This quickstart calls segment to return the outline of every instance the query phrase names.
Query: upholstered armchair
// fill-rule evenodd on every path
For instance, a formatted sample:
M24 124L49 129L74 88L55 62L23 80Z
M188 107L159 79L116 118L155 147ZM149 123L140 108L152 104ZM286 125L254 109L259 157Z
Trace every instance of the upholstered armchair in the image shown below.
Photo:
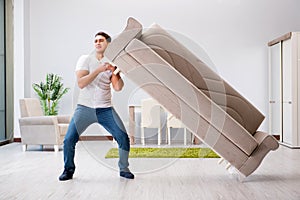
M22 144L23 144L23 151L27 151L27 145L54 145L54 151L57 152L59 151L59 146L63 144L64 137L67 131L70 120L70 116L65 115L59 116L44 116L39 100L35 98L27 98L19 100L20 105L21 117L19 120Z
M179 119L175 118L175 116L168 112L167 121L167 131L168 145L171 145L171 130L172 128L181 129L182 127L184 134L184 145L187 145L187 132L189 132L186 127ZM191 133L192 137L192 141L194 139L194 135L192 134Z
M161 143L162 125L161 116L164 112L164 111L160 104L155 100L151 98L147 99L142 100L141 111L141 139L142 145L145 145L145 133L144 129L147 128L157 128L158 130L158 145L162 144Z

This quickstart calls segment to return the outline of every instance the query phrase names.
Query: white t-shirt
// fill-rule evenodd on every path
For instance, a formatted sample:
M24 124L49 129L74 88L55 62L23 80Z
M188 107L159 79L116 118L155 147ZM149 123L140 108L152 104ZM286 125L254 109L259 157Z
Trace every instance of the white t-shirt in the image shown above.
M77 103L88 107L95 108L102 108L111 107L112 105L111 96L111 86L110 88L111 81L110 79L112 75L112 71L108 70L98 74L98 75L92 82L82 89L80 89ZM93 53L89 55L83 55L78 59L76 67L76 71L81 70L87 70L90 72L94 71L98 66L110 61L105 57L104 57L100 60L97 59L95 54Z

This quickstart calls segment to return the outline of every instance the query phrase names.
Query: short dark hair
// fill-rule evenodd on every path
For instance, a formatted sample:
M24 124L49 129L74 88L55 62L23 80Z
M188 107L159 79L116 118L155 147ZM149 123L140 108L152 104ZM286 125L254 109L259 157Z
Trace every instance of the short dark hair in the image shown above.
M96 32L95 37L99 35L100 35L106 38L107 42L111 42L111 37L106 33L102 31L101 31L97 33Z

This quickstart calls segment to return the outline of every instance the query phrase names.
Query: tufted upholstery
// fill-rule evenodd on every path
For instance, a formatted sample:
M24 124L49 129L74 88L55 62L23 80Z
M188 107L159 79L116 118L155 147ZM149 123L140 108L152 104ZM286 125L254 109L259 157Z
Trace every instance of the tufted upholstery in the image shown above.
M170 34L159 26L155 25L143 32L142 25L135 19L129 18L125 30L115 39L111 42L105 54L107 58L114 62L125 75L143 89L173 115L178 119L198 138L207 144L239 171L243 175L247 176L254 172L268 152L278 148L278 142L271 135L257 130L265 117L245 98L240 94L216 73L210 67L205 61L203 55L196 56Z

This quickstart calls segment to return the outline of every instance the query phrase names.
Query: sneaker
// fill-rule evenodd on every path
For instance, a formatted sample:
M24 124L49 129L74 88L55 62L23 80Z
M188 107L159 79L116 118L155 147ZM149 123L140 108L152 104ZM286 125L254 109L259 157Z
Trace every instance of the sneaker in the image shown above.
M120 174L120 176L128 179L134 179L134 174L130 173L132 172L127 172L121 171Z
M65 181L71 179L72 179L73 175L73 173L66 171L68 170L63 170L65 171L59 176L59 180L61 181Z

